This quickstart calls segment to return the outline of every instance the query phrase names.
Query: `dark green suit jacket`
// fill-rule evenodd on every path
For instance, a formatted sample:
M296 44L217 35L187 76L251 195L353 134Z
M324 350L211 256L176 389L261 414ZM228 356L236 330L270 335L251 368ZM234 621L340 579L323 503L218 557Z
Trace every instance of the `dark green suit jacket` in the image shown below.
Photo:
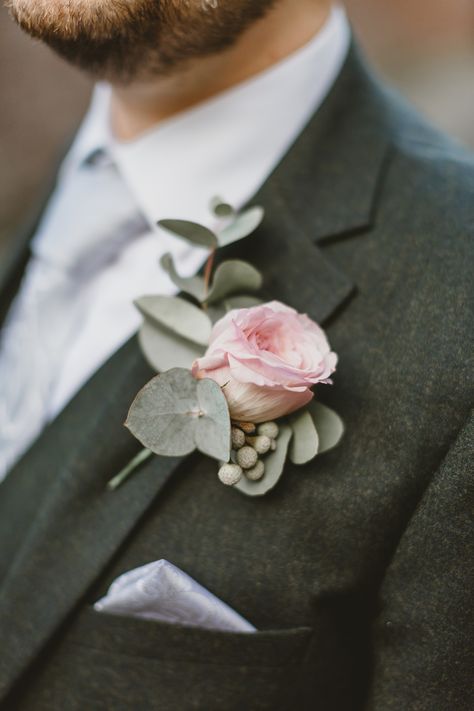
M268 212L255 238L226 251L250 259L264 271L266 296L287 302L323 323L340 360L334 386L319 390L320 398L343 417L348 431L339 447L300 469L289 465L275 490L262 499L249 499L217 482L215 463L197 454L184 459L154 458L114 494L105 485L140 448L122 424L134 394L152 375L133 338L89 382L21 460L0 487L0 693L5 709L60 711L88 710L233 711L308 709L320 711L460 711L474 708L472 681L472 427L469 416L473 400L473 294L474 166L464 151L428 127L396 97L377 85L353 49L330 96L255 198ZM119 574L162 557L174 563L250 620L260 630L254 635L212 631L96 613L91 607ZM3 304L6 309L27 254L22 248L4 277Z

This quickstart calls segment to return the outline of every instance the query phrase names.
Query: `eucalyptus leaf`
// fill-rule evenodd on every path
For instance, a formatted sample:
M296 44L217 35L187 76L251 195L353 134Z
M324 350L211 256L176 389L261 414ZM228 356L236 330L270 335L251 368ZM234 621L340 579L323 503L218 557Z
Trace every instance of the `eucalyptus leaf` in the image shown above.
M211 199L210 206L212 212L218 217L227 217L231 216L235 214L234 208L219 197L215 197Z
M211 249L215 249L218 245L218 238L213 232L206 227L197 223L185 220L168 219L158 221L158 226L191 243L197 245Z
M186 339L203 346L208 345L212 327L212 322L204 311L200 308L179 297L174 297L159 295L141 297L135 301L135 305L146 318Z
M204 417L199 417L195 424L195 440L198 450L207 455L221 461L228 461L230 457L231 427L231 422L227 402L220 386L214 381L210 379L197 380L197 393L200 411L206 413Z
M214 458L227 461L230 455L230 418L226 400L218 384L210 380L196 380L187 369L175 368L155 377L141 389L132 404L125 424L136 438L148 449L156 454L166 456L185 456L197 449L203 453Z
M158 372L163 372L172 368L177 367L190 369L194 361L205 354L205 348L171 332L157 324L149 321L146 318L139 331L138 338L141 349L147 361L152 368Z
M250 264L240 260L228 260L219 265L215 272L212 286L205 301L210 304L220 302L226 297L235 294L247 292L258 291L261 287L263 282L263 278L259 271Z
M290 460L296 465L303 465L310 461L317 455L319 446L319 437L311 415L308 410L303 410L290 417L290 425L293 431L293 436L289 453Z
M218 237L219 247L223 247L246 237L253 233L262 222L264 215L264 209L258 205L239 214L233 222L219 232Z
M207 305L206 312L213 324L214 324L226 315L227 311L225 307L223 302L215 304Z
M262 479L256 482L249 481L244 476L234 487L244 494L250 496L262 496L275 487L283 473L288 451L289 444L292 436L292 428L283 423L280 428L280 433L277 442L277 449L273 452L264 458L265 468L265 473Z
M319 437L319 446L318 455L333 448L338 444L344 433L344 423L337 413L317 400L313 400L307 407L311 415Z
M249 308L262 304L262 300L256 297L243 295L244 296L236 296L230 297L218 303L208 305L206 312L210 318L213 324L222 318L230 311L237 309Z
M249 308L262 304L262 300L254 296L250 296L245 295L241 296L235 296L228 298L227 297L223 303L226 312L236 309Z
M206 294L205 280L199 276L187 277L182 277L177 273L171 253L167 253L162 256L160 262L162 267L167 274L178 289L194 297L197 301L202 302L204 301Z

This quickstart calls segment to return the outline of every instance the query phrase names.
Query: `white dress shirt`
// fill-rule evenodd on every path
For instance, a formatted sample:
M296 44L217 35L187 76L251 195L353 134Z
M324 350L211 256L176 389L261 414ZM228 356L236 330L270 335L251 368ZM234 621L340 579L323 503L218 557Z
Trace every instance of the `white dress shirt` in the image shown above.
M158 124L136 139L122 144L114 139L109 124L110 86L97 85L89 110L60 171L59 182L32 243L33 255L3 332L0 350L0 478L29 446L47 422L54 418L90 377L139 327L141 320L132 300L146 293L175 294L176 289L158 264L163 253L170 252L181 275L191 275L201 267L206 254L155 227L158 220L165 218L189 219L213 227L213 218L209 208L212 197L219 196L238 209L252 198L290 147L324 99L338 75L348 51L350 32L344 11L336 6L322 30L306 45L263 72L198 105ZM95 232L93 211L87 198L66 206L68 190L72 195L85 162L97 155L99 160L110 161L122 184L116 188L124 191L124 204L130 201L144 221L117 244L113 258L82 279L75 277L73 299L66 297L70 263L74 262L80 240L90 243L101 239L101 231ZM28 404L18 405L23 380L21 355L8 358L9 341L19 341L20 322L28 323L28 310L40 270L54 269L50 288L42 276L42 291L50 289L49 303L65 307L55 309L54 319L43 313L43 341L49 341L52 322L56 331L65 334L55 344L50 367L33 335L17 351L30 353L29 368L36 370L36 363L43 362L34 377L47 380L34 422ZM71 225L75 227L74 245L66 239ZM10 388L10 398L5 394L7 382ZM71 314L77 327L71 328ZM116 215L110 214L111 225Z

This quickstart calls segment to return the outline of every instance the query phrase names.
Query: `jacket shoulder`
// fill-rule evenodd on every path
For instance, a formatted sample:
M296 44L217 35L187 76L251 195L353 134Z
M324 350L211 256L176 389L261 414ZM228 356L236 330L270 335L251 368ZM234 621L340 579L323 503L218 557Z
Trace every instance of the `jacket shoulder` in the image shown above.
M470 149L435 128L394 92L385 90L386 119L389 124L390 145L391 149L387 167L384 192L405 197L408 214L413 210L430 222L434 217L439 218L438 227L452 231L459 227L471 228L471 239L474 226L474 155Z
M402 242L407 239L416 240L417 250L429 256L432 266L437 262L441 268L444 258L449 254L449 261L457 263L457 271L465 276L472 267L474 252L474 156L469 149L433 127L392 90L384 90L385 121L389 144L386 166L379 190L379 215L382 225L387 229L389 221L398 231Z

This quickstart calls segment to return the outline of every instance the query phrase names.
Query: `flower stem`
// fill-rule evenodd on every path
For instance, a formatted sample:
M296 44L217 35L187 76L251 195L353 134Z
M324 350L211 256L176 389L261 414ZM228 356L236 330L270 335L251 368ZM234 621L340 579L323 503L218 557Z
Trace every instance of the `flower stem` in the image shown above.
M111 491L115 490L145 461L154 453L148 449L142 449L121 471L121 472L114 477L108 482L107 487Z
M216 251L215 247L210 254L208 259L206 263L204 276L206 299L209 292L210 284L212 272Z

